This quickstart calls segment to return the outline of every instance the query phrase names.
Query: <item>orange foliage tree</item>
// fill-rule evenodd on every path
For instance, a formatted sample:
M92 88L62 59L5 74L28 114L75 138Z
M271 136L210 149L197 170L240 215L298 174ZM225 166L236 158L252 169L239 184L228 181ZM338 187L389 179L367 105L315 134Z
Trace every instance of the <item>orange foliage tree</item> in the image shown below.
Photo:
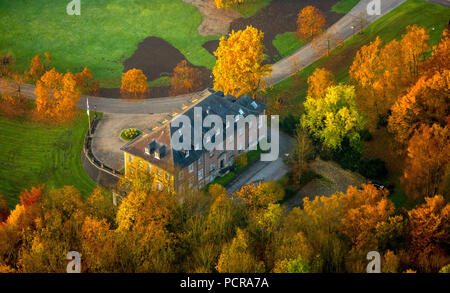
M172 77L171 78L171 95L177 95L184 94L200 90L202 87L202 82L200 78L201 73L199 69L189 66L187 60L183 60L174 68Z
M435 72L441 72L445 70L450 68L450 26L448 26L443 32L442 38L439 44L433 47L433 52L431 57L426 60L422 67L422 74L429 76L433 76Z
M92 71L85 67L83 71L75 74L75 79L77 87L81 90L82 93L95 93L98 91L99 87L99 81L94 79L93 80L93 75Z
M333 73L326 69L322 68L317 68L311 76L307 80L308 85L308 89L307 96L314 98L322 98L326 94L327 90L330 86L334 86L336 83Z
M40 118L60 121L69 119L75 114L74 106L78 103L81 93L76 87L76 83L74 75L69 72L65 74L59 73L54 69L52 69L44 74L38 82L37 82L35 90L36 98L36 111Z
M449 195L449 190L444 190L443 179L450 176L450 118L449 116L447 127L442 127L436 123L431 126L425 125L420 126L410 140L407 152L407 163L404 171L403 180L409 195L411 195L414 200L423 198L427 196L444 192L445 197Z
M379 37L368 45L362 47L358 52L350 69L350 79L356 86L359 104L360 108L369 116L369 125L372 129L376 126L380 118L387 118L387 113L399 96L408 88L416 82L419 76L419 70L423 63L425 54L428 50L428 44L429 36L427 30L414 24L413 26L407 26L407 32L400 41L394 40L382 47L382 42Z
M309 40L316 36L322 32L326 25L326 21L321 11L317 8L313 6L307 6L298 14L297 25L298 25L297 34L298 38L302 40Z
M450 96L450 70L445 70L441 73L437 71L432 77L428 78L425 76L418 80L416 84L411 88L407 94L399 98L391 108L392 113L388 121L388 130L394 134L395 140L403 146L406 146L414 131L419 128L421 124L431 125L438 122L443 127L446 123L446 119L450 112L450 101L448 97Z
M30 191L25 189L20 195L20 199L21 205L26 206L24 207L30 206L37 202L43 195L42 191L44 187L43 185L41 186L35 187L31 187Z
M148 87L147 86L147 78L142 70L133 68L124 73L122 77L121 88L121 92L123 97L143 97L147 91Z
M31 61L30 67L29 74L34 80L38 81L45 72L49 69L51 61L51 53L46 52L45 54L44 54L46 58L46 62L45 63L42 61L41 54L38 54L33 57Z
M234 5L239 4L241 4L245 2L247 0L214 0L215 4L218 9L223 8L227 9Z
M448 245L450 220L450 206L441 195L435 195L437 196L425 198L426 203L408 212L409 218L409 240L408 238L409 249L408 253L414 264L423 271L428 272L436 272L450 261L450 258L446 255L444 250L446 245Z
M264 60L264 47L262 43L264 37L264 33L251 26L247 26L246 30L232 31L228 38L222 37L218 48L214 53L217 59L213 72L214 78L214 89L223 91L226 94L231 94L237 97L244 94L248 94L254 96L258 90L263 89L265 85L265 77L271 73L271 65L261 65Z

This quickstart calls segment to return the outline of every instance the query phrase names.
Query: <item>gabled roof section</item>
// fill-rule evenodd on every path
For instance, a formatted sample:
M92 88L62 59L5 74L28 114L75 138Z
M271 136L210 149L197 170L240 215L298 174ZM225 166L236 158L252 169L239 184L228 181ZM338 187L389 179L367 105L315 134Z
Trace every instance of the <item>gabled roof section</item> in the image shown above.
M194 108L199 106L202 110L202 120L208 115L217 115L221 117L224 123L223 128L224 130L222 134L225 136L226 122L226 115L242 115L245 117L251 114L256 115L262 114L266 108L266 105L254 100L247 95L243 95L238 98L230 95L225 95L220 91L205 90L195 100L191 101L192 105L183 109L179 109L180 114L174 113L168 116L167 120L156 127L149 127L153 130L148 134L142 136L124 146L122 150L133 155L143 158L153 164L170 166L172 167L177 166L184 168L200 158L203 153L208 151L204 149L195 150L195 146L191 144L191 150L187 151L176 151L172 149L172 144L171 139L173 134L181 128L179 127L171 127L171 121L176 121L181 115L185 115L190 119L191 125L191 140L193 144L194 116ZM158 160L151 154L147 154L145 150L151 142L156 142L160 147L164 146L167 154ZM211 129L204 126L202 129L203 135Z

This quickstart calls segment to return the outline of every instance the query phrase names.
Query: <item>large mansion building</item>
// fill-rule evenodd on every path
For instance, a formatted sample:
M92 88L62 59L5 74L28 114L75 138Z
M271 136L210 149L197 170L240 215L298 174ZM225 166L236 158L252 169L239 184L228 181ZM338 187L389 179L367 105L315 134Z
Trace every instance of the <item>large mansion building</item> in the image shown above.
M196 99L191 100L192 104L188 107L184 106L180 113L173 113L150 128L137 138L121 148L124 152L125 168L125 176L129 176L136 172L136 168L140 168L154 175L156 188L160 189L167 188L171 190L176 190L185 184L191 187L202 188L219 176L225 174L233 164L235 157L243 152L256 148L259 141L265 137L256 135L248 129L260 129L264 123L260 115L264 115L266 106L246 95L237 98L230 95L224 95L223 92L207 89ZM214 140L220 135L226 147L222 150L207 150L202 144L201 146L192 144L190 148L178 150L174 149L172 139L177 131L181 133L181 125L174 127L175 123L182 115L189 117L192 131L194 127L194 113L198 114L201 108L202 119L209 115L217 115L223 119L223 132L217 131L212 139ZM203 136L213 127L205 127L201 127ZM226 120L229 115L236 117L233 124ZM250 115L257 117L256 123L246 119ZM228 135L231 131L227 131L230 127L234 128L234 135ZM245 120L243 124L239 123L239 119Z

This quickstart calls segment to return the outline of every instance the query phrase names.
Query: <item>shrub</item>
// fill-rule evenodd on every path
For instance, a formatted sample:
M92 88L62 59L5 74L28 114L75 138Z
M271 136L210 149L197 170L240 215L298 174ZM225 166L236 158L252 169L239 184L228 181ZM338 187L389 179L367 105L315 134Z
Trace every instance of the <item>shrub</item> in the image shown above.
M131 141L132 140L139 136L142 132L140 130L132 128L128 129L127 129L122 132L121 137L125 140Z
M240 172L248 165L248 160L247 153L243 153L235 158L234 165L235 168L238 174Z

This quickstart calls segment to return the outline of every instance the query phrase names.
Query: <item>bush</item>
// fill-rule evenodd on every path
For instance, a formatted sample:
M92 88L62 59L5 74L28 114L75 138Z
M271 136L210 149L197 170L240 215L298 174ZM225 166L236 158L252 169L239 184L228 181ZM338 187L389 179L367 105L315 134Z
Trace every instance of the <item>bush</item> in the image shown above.
M248 160L247 153L242 153L242 154L236 157L234 162L234 166L236 170L237 173L239 173L244 169L246 168L248 164Z
M133 140L134 139L139 136L142 132L140 130L132 128L124 130L121 134L122 139L129 141Z
M362 158L361 154L357 151L349 146L348 143L343 143L343 146L341 150L333 152L331 155L331 159L335 161L341 165L344 169L348 169L359 173L366 178L371 179L381 180L385 179L388 171L383 160L377 159L372 159ZM325 152L325 158L327 155Z
M290 114L285 117L281 119L280 124L280 128L285 132L292 136L295 134L295 130L297 127L299 123L299 119L297 119L291 114Z

